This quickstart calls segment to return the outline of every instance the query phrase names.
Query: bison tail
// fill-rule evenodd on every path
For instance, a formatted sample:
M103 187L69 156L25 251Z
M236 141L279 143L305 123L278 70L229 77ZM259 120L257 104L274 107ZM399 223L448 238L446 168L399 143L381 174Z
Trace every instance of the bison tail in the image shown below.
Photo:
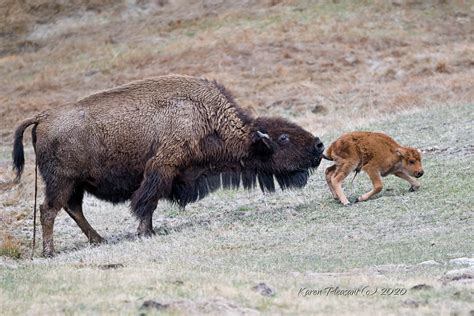
M39 122L39 117L35 117L24 121L19 125L15 131L14 138L13 150L12 154L13 162L13 166L17 173L16 178L17 182L21 177L23 170L25 161L24 157L23 140L23 135L26 128L31 125L35 124L35 127Z

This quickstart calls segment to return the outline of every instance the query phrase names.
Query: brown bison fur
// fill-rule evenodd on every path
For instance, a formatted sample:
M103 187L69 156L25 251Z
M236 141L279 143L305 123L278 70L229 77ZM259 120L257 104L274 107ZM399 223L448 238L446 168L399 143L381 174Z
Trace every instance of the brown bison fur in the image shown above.
M410 191L416 191L420 186L419 182L412 177L420 178L423 174L420 152L414 148L401 146L391 138L383 133L369 132L351 132L343 135L330 145L324 157L336 163L326 169L326 180L332 194L335 199L339 199L342 204L347 205L350 203L342 191L342 181L353 171L359 172L361 169L367 173L373 185L373 189L359 197L357 201L365 201L382 190L383 186L381 178L391 174L393 174L409 182L411 186Z
M62 207L73 218L92 244L103 240L83 216L82 203L84 192L88 192L101 199L117 203L131 199L131 210L140 221L138 228L139 235L153 234L152 215L159 199L167 199L184 206L201 198L222 186L226 188L242 186L247 189L253 188L258 182L262 191L274 191L274 177L282 189L305 186L311 170L319 165L324 147L320 140L298 126L280 118L253 118L239 107L225 88L214 81L187 76L169 75L144 80L92 95L72 104L46 111L20 124L15 133L13 156L14 165L20 178L24 163L22 139L24 130L30 125L35 125L32 132L38 167L46 186L45 202L40 206L44 254L49 256L54 252L52 235L55 217Z

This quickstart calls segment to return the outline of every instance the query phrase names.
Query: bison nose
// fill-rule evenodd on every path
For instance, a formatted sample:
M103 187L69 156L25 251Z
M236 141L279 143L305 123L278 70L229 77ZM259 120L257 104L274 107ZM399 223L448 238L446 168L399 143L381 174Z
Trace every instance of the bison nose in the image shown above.
M324 146L320 139L318 138L320 137L316 137L315 140L315 147L318 153L322 153L324 150Z
M423 176L424 172L422 169L421 171L420 171L416 173L416 177L418 178L422 176Z

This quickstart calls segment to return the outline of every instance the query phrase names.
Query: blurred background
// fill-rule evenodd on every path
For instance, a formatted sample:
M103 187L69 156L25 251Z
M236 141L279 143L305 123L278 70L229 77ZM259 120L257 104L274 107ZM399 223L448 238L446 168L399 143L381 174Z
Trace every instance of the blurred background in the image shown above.
M317 1L268 0L257 1L187 0L2 0L0 6L0 110L2 144L10 144L12 128L20 121L45 108L59 106L98 91L147 77L173 73L202 76L218 80L231 90L240 104L257 114L284 115L316 133L323 134L329 129L349 127L370 120L416 107L432 106L441 103L465 103L474 99L474 23L474 1L417 1L413 0Z

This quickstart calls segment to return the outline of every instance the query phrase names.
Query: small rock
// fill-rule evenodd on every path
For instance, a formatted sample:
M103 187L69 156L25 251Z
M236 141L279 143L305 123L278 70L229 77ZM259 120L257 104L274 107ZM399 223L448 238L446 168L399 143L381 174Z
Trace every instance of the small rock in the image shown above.
M96 70L90 70L86 72L83 74L87 77L93 76L94 75L98 73L100 71Z
M428 290L433 288L432 286L425 284L419 284L414 286L410 289L413 290Z
M468 258L462 257L464 258L458 258L450 260L449 261L450 264L459 265L465 265L474 266L474 258Z
M469 268L448 271L439 279L445 284L449 282L456 281L471 282L474 278L474 267L469 267Z
M160 310L167 309L169 306L169 304L163 304L156 301L150 300L148 300L144 302L141 307L143 309L155 309Z
M255 291L264 296L273 296L275 295L275 291L266 284L262 282L251 288Z
M418 264L419 265L426 265L430 266L441 265L441 264L433 260L427 260L429 261L425 261Z
M115 264L111 264L99 265L97 266L98 268L103 270L114 269L122 268L125 266L122 264L119 263Z
M326 107L322 105L318 104L314 106L311 110L311 112L316 114L317 113L321 113L323 114L328 112Z
M359 62L358 58L352 53L347 54L344 58L344 61L349 65L353 65Z
M417 308L421 305L425 305L429 302L425 301L417 301L408 299L408 300L403 301L403 304L410 307Z

